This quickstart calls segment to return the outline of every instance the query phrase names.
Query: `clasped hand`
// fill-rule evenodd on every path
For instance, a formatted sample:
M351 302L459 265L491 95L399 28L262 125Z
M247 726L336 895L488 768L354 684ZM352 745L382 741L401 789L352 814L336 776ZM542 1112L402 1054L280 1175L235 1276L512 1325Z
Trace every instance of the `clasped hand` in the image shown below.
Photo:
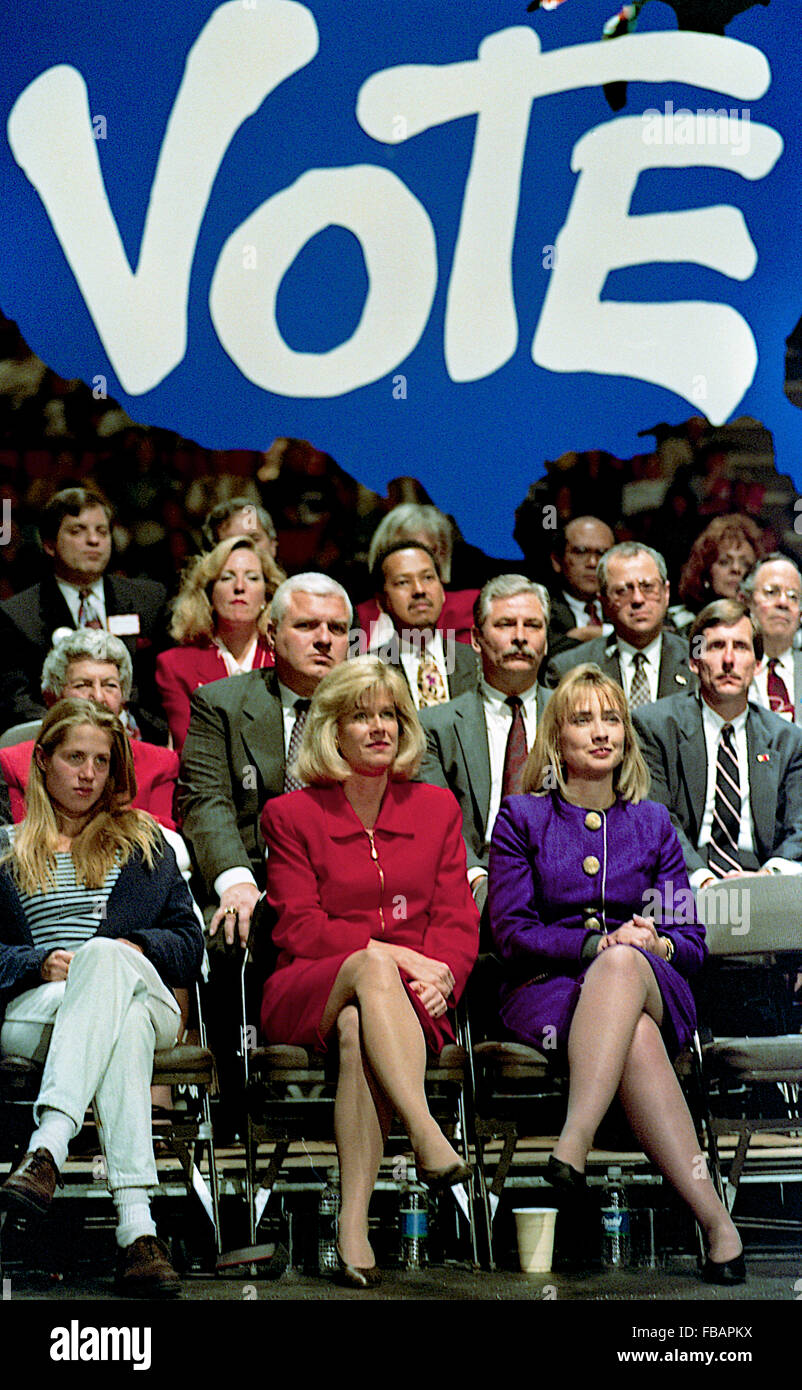
M429 1014L433 1017L443 1016L447 1009L447 1002L454 989L455 981L452 971L445 962L434 960L413 949L381 942L371 939L367 949L383 951L392 956L398 966L410 976L409 987L420 999Z
M637 946L650 953L663 958L667 957L665 945L658 933L653 920L634 913L632 918L613 931L601 937L597 949L597 954L616 943Z

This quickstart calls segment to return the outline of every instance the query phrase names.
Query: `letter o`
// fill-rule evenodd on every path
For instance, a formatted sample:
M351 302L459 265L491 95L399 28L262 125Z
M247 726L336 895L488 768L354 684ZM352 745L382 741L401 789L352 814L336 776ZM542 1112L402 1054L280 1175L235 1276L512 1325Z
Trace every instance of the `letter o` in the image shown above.
M437 250L434 230L427 212L396 175L375 165L359 165L347 168L309 170L288 188L264 202L225 242L212 279L209 302L211 317L223 347L245 376L266 391L290 397L322 398L339 396L380 379L405 359L415 348L427 324L437 284ZM308 240L330 225L343 226L358 236L370 281L360 320L352 336L326 353L306 353L290 350L279 331L274 309L282 279ZM242 271L242 244L258 247L260 276Z

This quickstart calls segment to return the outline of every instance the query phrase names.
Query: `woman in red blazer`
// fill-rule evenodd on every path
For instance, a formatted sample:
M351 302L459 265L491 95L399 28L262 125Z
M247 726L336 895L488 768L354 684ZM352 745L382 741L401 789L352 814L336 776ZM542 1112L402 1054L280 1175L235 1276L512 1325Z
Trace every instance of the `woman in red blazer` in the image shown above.
M267 1039L326 1049L333 1040L339 1045L339 1075L335 1106L335 1136L340 1164L341 1204L338 1250L343 1280L358 1288L377 1283L379 1276L368 1237L368 1207L393 1114L400 1115L412 1143L419 1178L437 1188L465 1181L471 1173L430 1115L424 1089L427 1046L436 1053L454 1036L449 1016L464 987L478 951L478 915L468 886L459 808L449 791L410 782L423 756L423 735L403 676L367 655L341 665L322 680L312 700L296 769L306 788L269 801L261 819L267 845L267 897L278 918L272 938L280 953L277 968L265 984L261 1022Z
M173 609L170 633L181 645L158 655L156 676L174 748L181 752L189 726L191 693L200 686L242 672L273 665L274 659L266 638L270 599L285 575L268 554L256 550L250 539L240 536L221 541L213 550L194 558L186 570Z

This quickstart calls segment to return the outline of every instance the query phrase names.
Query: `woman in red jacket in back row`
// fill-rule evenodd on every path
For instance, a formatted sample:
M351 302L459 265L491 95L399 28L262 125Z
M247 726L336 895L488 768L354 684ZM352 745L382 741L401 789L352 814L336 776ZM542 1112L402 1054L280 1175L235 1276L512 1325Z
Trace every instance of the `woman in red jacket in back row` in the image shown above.
M339 1073L335 1104L335 1137L340 1165L341 1207L338 1250L343 1281L360 1288L380 1281L368 1236L368 1207L394 1112L399 1115L409 1135L419 1178L435 1188L466 1181L471 1174L429 1113L424 1087L427 1048L437 1054L454 1037L450 1019L478 952L478 915L468 886L460 814L451 792L411 782L423 752L423 735L403 676L368 655L336 668L322 680L312 700L296 769L306 788L269 801L262 822L268 849L267 897L278 918L272 937L280 953L277 968L265 984L261 1022L267 1040L309 1046L321 1051L339 1045Z

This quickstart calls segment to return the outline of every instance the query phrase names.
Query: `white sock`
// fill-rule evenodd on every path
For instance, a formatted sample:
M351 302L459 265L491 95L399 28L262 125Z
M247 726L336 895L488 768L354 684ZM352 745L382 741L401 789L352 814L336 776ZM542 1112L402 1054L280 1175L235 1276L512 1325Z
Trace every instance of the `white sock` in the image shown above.
M118 1221L115 1234L118 1246L124 1249L142 1236L156 1236L156 1228L151 1215L149 1194L146 1188L127 1187L115 1190L112 1194L117 1211Z
M67 1156L69 1142L74 1138L78 1128L70 1116L55 1108L46 1107L41 1111L38 1127L34 1132L30 1141L29 1149L32 1153L41 1147L49 1151L59 1172L63 1167Z

